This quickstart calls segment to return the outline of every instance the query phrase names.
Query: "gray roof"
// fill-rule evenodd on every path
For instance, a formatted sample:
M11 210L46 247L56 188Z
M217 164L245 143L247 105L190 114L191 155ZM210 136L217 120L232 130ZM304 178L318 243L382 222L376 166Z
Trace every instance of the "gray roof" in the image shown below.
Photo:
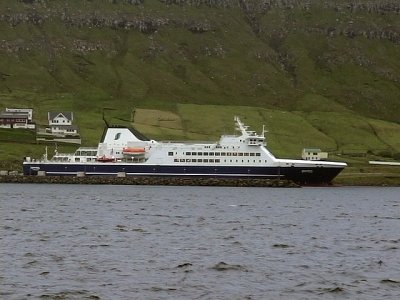
M321 152L321 149L315 148L304 148L303 150L306 152Z
M28 113L24 113L18 112L19 113L5 112L1 112L0 114L0 118L8 118L12 119L19 118L27 118L29 117Z
M52 120L57 117L57 116L61 114L63 116L69 120L72 121L73 119L73 112L56 112L52 111L54 112L48 112L48 120Z

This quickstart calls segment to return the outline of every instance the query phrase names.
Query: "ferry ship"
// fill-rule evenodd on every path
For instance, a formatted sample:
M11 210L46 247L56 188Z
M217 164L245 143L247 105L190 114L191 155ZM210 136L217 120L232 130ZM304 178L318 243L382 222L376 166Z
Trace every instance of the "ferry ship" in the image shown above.
M295 159L278 159L267 149L264 126L261 135L251 130L235 116L236 129L240 133L235 135L222 135L218 142L208 143L174 142L161 142L149 139L135 129L122 126L109 126L107 123L100 142L96 148L79 147L73 154L64 154L56 152L51 159L47 159L47 152L41 160L25 158L23 165L24 175L81 176L157 176L211 177L238 178L262 178L290 180L300 184L327 184L346 167L346 163L327 161L314 161Z

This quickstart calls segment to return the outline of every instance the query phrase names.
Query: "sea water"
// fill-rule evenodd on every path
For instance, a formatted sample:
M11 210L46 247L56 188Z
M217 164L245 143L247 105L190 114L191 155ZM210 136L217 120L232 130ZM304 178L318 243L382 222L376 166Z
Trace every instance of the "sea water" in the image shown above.
M0 184L1 233L0 238L0 299L398 299L400 292L400 188L329 187L325 188L249 188L141 186L14 184Z

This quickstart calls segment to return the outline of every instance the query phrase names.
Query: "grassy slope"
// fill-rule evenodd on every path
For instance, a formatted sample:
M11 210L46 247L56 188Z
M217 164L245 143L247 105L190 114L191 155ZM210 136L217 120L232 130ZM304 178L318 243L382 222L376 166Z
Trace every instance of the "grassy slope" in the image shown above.
M370 156L400 152L399 100L400 90L400 54L397 43L385 39L349 38L342 35L329 36L314 29L333 27L337 29L376 30L387 28L399 31L400 22L395 13L380 14L364 11L351 12L347 9L336 10L314 3L308 11L297 5L292 9L274 7L264 12L244 10L237 7L228 8L179 6L167 6L157 1L145 1L143 6L129 5L122 1L114 5L107 1L67 1L45 1L46 5L31 5L9 0L0 2L0 11L13 15L35 11L44 16L50 9L52 17L39 26L26 21L12 27L7 21L0 22L0 40L5 41L13 50L0 46L0 109L7 107L33 107L37 123L45 124L48 110L73 110L85 145L97 144L103 127L101 116L103 106L117 109L106 113L111 122L129 124L133 108L160 110L176 116L177 124L143 116L152 114L144 110L134 118L138 127L153 138L170 139L217 139L220 132L232 132L232 116L238 114L255 129L260 129L262 124L267 124L269 147L279 156L298 157L302 148L308 146L319 147L346 158L351 164L365 161L369 157L351 158L345 154L366 153ZM63 9L71 16L124 16L129 19L143 18L162 20L174 20L150 33L144 33L139 30L89 26L66 26L57 13ZM8 142L10 135L0 130L0 159L19 161L21 156L38 154L44 147L40 145ZM211 29L202 33L194 33L188 30L188 23L208 24ZM102 46L94 51L78 50L79 43ZM15 50L16 45L23 45L26 50Z

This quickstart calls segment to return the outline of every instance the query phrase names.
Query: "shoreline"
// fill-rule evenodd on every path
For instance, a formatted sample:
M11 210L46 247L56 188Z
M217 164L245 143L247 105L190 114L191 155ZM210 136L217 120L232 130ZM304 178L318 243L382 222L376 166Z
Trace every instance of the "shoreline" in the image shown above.
M160 186L208 186L231 187L263 187L290 188L313 187L400 187L400 179L391 177L381 178L368 177L348 178L335 178L330 184L304 185L300 185L288 180L269 179L223 178L192 178L166 177L132 176L124 177L102 176L87 176L83 177L71 176L37 176L15 175L0 175L0 183L31 184L76 184L99 185L137 185Z
M197 186L256 187L302 187L300 185L293 182L281 179L233 178L175 177L139 176L128 176L124 177L112 176L31 176L24 175L18 171L0 171L0 183L31 183L78 184L98 184L121 185L153 185L176 186ZM302 186L330 187L355 186L376 187L400 187L400 168L360 168L349 167L348 169L334 178L330 184L304 185Z
M0 183L26 183L49 184L93 184L122 185L150 185L173 186L209 186L232 187L274 187L297 188L301 186L289 180L268 179L224 178L208 178L168 177L131 176L125 177L97 176L86 176L82 177L72 176L36 176L14 175L0 175Z

